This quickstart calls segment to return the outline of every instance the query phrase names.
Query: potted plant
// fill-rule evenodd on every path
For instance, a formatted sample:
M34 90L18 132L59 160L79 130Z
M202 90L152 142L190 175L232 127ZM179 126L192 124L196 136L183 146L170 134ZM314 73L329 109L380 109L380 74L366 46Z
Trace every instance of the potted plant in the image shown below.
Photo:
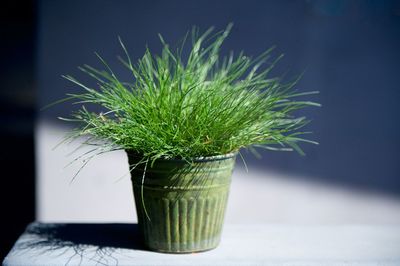
M241 53L236 56L232 53L222 58L220 54L220 48L231 28L230 24L226 30L212 35L212 28L199 35L197 29L192 30L189 52L186 59L182 54L188 46L185 41L189 34L175 51L159 36L163 46L161 55L154 55L147 49L143 57L133 64L124 43L119 40L126 57L120 60L132 76L132 81L121 81L103 59L97 55L106 70L101 70L85 65L80 69L96 80L97 86L89 86L68 75L64 77L83 89L82 93L70 94L65 100L72 100L82 105L68 121L80 122L80 126L69 134L68 139L76 139L82 136L90 136L83 144L96 145L90 158L102 153L122 149L127 153L139 223L146 244L150 249L162 252L179 253L202 251L216 247L219 242L229 190L230 179L236 156L243 147L255 152L255 147L273 150L296 150L302 154L299 142L315 142L304 139L299 131L307 122L306 118L294 116L294 111L309 106L319 106L313 102L300 100L296 97L317 93L313 92L299 92L294 89L297 80L286 82L269 74L280 57L271 60L271 48L253 60ZM103 108L103 112L93 112L84 106L95 103Z

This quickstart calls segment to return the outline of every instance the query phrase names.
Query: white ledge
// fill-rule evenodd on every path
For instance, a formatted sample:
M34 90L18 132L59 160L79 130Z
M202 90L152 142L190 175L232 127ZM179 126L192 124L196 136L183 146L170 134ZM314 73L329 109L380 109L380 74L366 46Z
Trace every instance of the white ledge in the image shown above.
M141 244L137 224L48 224L32 223L19 239L3 262L5 266L12 265L279 265L289 266L294 265L376 265L385 266L400 265L400 226L368 225L338 225L332 226L288 225L225 225L221 244L216 249L206 252L191 254L163 254L146 250Z

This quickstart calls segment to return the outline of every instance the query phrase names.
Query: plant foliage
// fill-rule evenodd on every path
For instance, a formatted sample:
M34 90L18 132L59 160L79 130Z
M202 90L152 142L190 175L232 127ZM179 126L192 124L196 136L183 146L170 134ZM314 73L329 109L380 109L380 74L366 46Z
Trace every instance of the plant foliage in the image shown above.
M230 24L225 31L214 33L212 28L201 34L195 29L188 33L179 48L173 49L160 37L163 46L161 55L154 55L147 49L143 57L133 64L124 43L119 40L125 55L121 61L133 77L131 81L121 81L118 77L102 58L96 54L104 66L103 71L84 64L81 70L96 80L98 85L94 87L84 84L71 76L63 76L82 88L82 93L69 94L67 99L82 105L80 109L72 114L72 118L63 120L79 122L79 126L68 135L67 139L74 139L84 136L89 136L84 143L94 145L95 154L121 149L135 151L151 161L160 158L181 158L187 160L196 157L219 155L238 151L238 149L259 147L274 150L285 150L294 149L302 153L299 142L315 142L304 139L300 129L309 121L304 117L296 117L293 112L308 106L320 106L314 102L298 100L300 96L314 94L318 92L299 92L294 89L297 80L284 83L280 77L271 77L271 71L281 56L272 60L270 49L253 59L241 53L236 55L232 52L226 57L220 56L220 47L232 28ZM84 104L96 104L101 106L107 111L98 113L88 110ZM189 45L190 52L187 57L182 56L183 49Z

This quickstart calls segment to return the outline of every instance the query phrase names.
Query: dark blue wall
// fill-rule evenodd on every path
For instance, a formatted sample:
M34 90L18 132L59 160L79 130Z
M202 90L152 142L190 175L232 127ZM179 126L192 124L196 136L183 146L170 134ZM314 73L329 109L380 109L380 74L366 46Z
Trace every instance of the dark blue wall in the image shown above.
M284 170L320 180L362 188L374 189L400 194L400 164L398 154L400 146L399 102L400 98L400 1L248 1L109 1L62 1L42 0L39 7L38 54L39 107L61 98L67 92L78 90L60 78L60 74L72 74L84 79L75 67L84 63L99 66L92 52L97 51L118 70L118 63L114 56L122 53L117 41L117 35L121 36L134 58L141 56L146 44L154 51L160 48L157 33L162 33L167 41L173 43L180 39L194 24L205 30L212 25L221 30L230 22L234 22L235 26L224 47L225 51L242 49L249 55L255 56L273 45L277 45L276 54L286 53L275 73L282 73L289 69L289 76L307 70L298 87L307 90L319 90L321 94L313 98L324 106L303 112L314 120L309 129L315 132L312 138L320 142L320 146L304 145L307 156L302 157L294 153L265 153L261 162L248 155L250 167L261 167ZM68 114L70 106L65 103L41 114L50 118Z
M10 250L18 236L24 231L27 224L35 219L35 180L34 139L35 97L36 93L35 74L34 68L35 62L36 8L36 0L27 0L22 3L18 1L2 2L0 10L0 139L1 146L0 153L1 174L0 185L2 189L0 195L0 209L3 218L0 222L0 262Z

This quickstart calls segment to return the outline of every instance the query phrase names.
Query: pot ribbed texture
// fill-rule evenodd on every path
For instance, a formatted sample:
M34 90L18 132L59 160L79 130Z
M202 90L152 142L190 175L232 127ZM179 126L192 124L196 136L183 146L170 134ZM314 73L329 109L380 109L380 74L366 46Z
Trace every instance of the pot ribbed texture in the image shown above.
M201 158L197 158L190 162L172 159L159 159L154 162L142 163L136 166L131 172L136 207L139 225L143 233L145 243L150 249L162 252L177 253L184 253L208 250L214 248L219 244L228 196L232 172L235 162L235 153L227 155ZM142 159L135 154L127 152L130 165L136 164Z

